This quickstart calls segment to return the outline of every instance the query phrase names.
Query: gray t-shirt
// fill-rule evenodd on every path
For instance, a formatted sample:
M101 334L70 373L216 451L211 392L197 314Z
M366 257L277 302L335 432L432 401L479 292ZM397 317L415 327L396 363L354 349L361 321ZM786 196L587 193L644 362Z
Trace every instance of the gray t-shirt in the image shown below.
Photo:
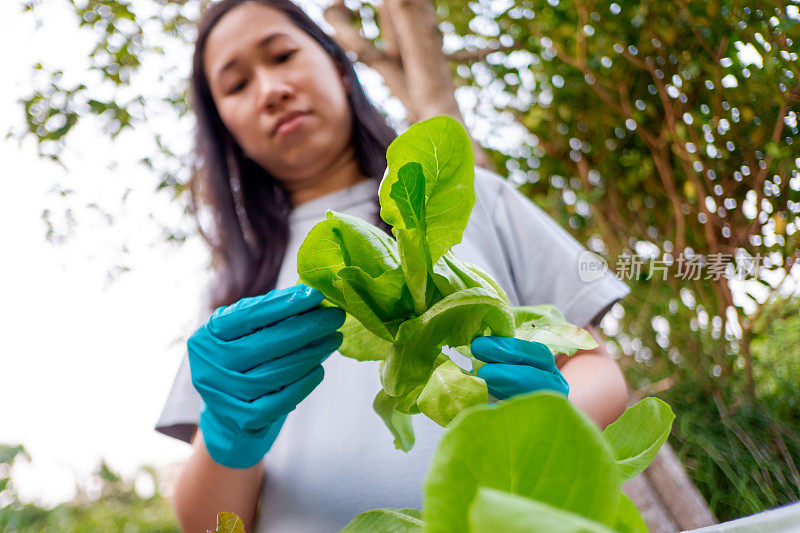
M395 449L390 433L371 406L380 385L377 361L358 362L335 354L324 362L325 376L321 384L289 415L265 462L266 473L256 531L297 533L338 531L358 513L375 508L422 508L421 488L427 468L443 428L422 415L413 417L417 442L408 454ZM598 322L611 305L630 292L626 285L610 274L590 282L581 281L578 267L579 255L586 250L547 214L498 175L476 167L476 201L461 243L452 248L457 258L477 265L490 274L505 290L513 306L554 303L570 322L581 326ZM367 181L298 206L290 215L290 240L277 282L277 288L289 287L297 282L296 252L312 226L325 218L327 208L377 223L378 213L376 200L378 182ZM202 400L191 384L188 360L184 357L156 427L158 431L188 442L199 418Z

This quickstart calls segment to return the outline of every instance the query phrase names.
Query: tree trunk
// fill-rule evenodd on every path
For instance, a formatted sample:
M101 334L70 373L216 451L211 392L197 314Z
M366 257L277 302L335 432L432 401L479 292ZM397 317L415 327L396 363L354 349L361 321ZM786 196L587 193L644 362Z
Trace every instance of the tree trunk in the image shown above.
M667 442L665 443L650 466L637 477L623 484L623 490L630 498L642 515L652 533L672 533L704 527L718 523L716 519L702 496L689 478L678 458Z
M384 4L378 12L378 24L385 45L381 51L356 31L352 24L354 14L344 4L344 0L338 0L325 10L325 19L336 29L334 37L345 50L355 53L360 61L379 72L394 95L402 101L406 109L409 124L439 115L449 115L464 125L464 120L455 98L454 87L448 60L442 49L442 38L431 0L384 0ZM473 152L477 166L491 169L492 165L482 147L473 139Z
M679 530L669 513L653 488L647 476L643 473L624 483L622 489L625 494L629 497L641 514L650 529L650 533L673 533Z
M666 506L678 527L682 530L688 530L702 527L718 523L716 519L702 496L688 476L677 456L666 442L659 451L655 459L645 471L651 484Z
M423 120L441 114L445 114L460 118L461 114L454 96L454 86L447 61L442 50L442 38L430 0L385 0L393 26L398 36L398 46L406 76L410 99L413 104L413 114L410 112L410 121Z

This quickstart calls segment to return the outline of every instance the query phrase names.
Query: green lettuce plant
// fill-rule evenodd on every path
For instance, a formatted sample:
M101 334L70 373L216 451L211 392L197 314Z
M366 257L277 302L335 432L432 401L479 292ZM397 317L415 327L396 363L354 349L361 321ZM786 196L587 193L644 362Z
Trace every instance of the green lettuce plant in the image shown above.
M357 217L331 211L307 235L297 254L297 270L301 281L325 294L327 304L338 306L347 312L340 354L359 360L378 360L382 387L372 404L394 435L396 447L408 452L415 441L410 416L421 412L444 427L466 407L488 403L487 384L475 374L482 363L473 358L468 347L480 335L513 336L546 344L554 353L574 354L576 350L597 348L597 342L585 331L568 323L552 304L512 308L504 291L486 272L455 257L450 249L460 242L475 201L473 156L469 137L459 122L444 116L417 123L395 139L387 150L387 169L379 189L380 217L392 227L393 237ZM472 361L471 371L463 370L441 351L443 346L453 347Z
M648 528L638 510L621 489L622 483L638 475L650 464L668 436L675 417L670 407L657 398L646 398L629 408L602 432L561 394L545 391L521 395L500 403L476 405L462 411L447 428L434 453L423 486L423 509L377 509L359 513L340 533L598 533L647 533ZM220 523L233 524L237 517L231 513L221 513ZM219 531L244 531L219 527Z
M602 432L563 396L552 392L536 392L496 404L475 406L461 412L447 429L434 454L423 487L423 509L378 509L359 514L343 529L342 533L420 532L430 533L469 532L473 533L518 532L534 533L571 532L647 532L647 526L636 508L621 490L621 483L636 476L647 467L669 434L675 416L667 404L655 398L647 398L627 409L624 414Z

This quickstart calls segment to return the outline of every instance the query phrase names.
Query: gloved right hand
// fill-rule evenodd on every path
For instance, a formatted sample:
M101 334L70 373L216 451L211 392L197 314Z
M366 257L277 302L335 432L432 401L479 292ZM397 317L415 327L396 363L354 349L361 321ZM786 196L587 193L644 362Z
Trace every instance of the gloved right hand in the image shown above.
M274 443L287 415L322 381L324 373L321 363L342 344L342 334L336 331L345 321L345 312L335 307L318 307L324 298L322 293L302 283L287 289L274 290L264 295L242 299L231 305L218 308L187 342L192 381L204 402L199 424L208 452L215 462L231 468L247 468L258 463Z

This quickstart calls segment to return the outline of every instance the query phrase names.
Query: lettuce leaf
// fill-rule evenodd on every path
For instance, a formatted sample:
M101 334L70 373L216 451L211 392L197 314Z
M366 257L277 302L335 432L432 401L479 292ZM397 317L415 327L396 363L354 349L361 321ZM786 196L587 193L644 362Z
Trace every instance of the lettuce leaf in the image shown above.
M488 389L484 380L466 373L452 361L448 361L436 367L427 383L420 393L417 399L417 404L421 412L442 426L447 426L462 410L475 405L486 404L488 400Z
M397 447L407 451L413 443L413 430L407 416L421 412L445 426L464 408L487 400L486 384L474 374L483 363L474 359L469 350L470 342L480 335L515 336L544 343L556 354L597 347L589 333L567 323L554 307L534 306L512 309L506 294L493 278L478 267L458 260L450 249L461 241L475 201L473 156L469 136L459 123L448 117L436 117L414 125L392 142L387 151L387 169L379 188L380 215L392 228L392 236L354 216L328 211L325 220L313 227L299 249L297 263L300 280L326 295L326 304L341 307L348 315L341 330L345 338L339 352L357 360L379 360L381 389L373 405L394 436ZM440 351L450 345L472 359L472 374L461 369Z
M380 187L381 218L391 225L396 236L398 230L404 229L420 234L426 245L430 265L435 264L447 251L460 242L474 204L474 161L469 136L461 125L452 118L441 116L417 123L395 139L387 150L387 170ZM405 222L409 215L405 202L395 185L402 177L406 180L418 180L410 188L419 188L419 169L424 180L424 203L417 211L419 217L411 226ZM410 163L409 167L401 172L402 167Z
M510 305L496 295L481 288L474 288L456 292L439 301L422 314L401 324L391 350L381 366L381 383L387 393L394 396L402 396L414 387L427 382L433 370L433 363L444 345L457 346L471 343L473 339L489 330L495 335L512 336L514 323Z
M517 307L513 309L516 325L515 337L535 342L539 342L547 346L555 356L561 353L571 356L579 349L590 350L598 347L597 341L585 330L569 323L566 320L557 308L551 304L540 304L542 305Z
M612 527L616 524L622 478L615 461L612 449L592 421L571 405L563 395L550 392L537 392L492 405L475 407L462 411L451 424L439 443L423 485L423 514L428 532L437 533L468 531L468 509L480 487L492 488L525 497Z
M421 512L415 509L376 509L378 510L367 511L358 515L339 532L341 533L422 533L422 528L423 524Z
M633 479L651 463L669 435L675 416L668 404L656 398L645 398L635 405L630 407L615 421L606 427L603 433L614 450L617 464L625 480Z
M480 487L468 510L469 531L473 533L494 533L501 531L508 533L612 533L616 531L603 524L533 499L527 498L511 493L485 487Z

